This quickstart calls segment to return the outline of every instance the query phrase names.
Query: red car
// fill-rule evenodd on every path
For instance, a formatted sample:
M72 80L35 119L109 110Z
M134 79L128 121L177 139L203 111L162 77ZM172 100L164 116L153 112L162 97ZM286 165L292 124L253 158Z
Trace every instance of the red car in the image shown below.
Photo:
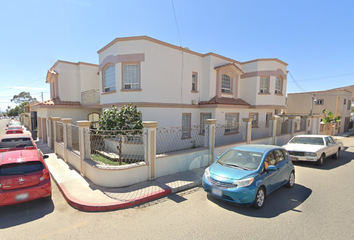
M23 134L23 132L22 128L20 129L10 129L10 126L9 129L6 130L5 134Z
M48 157L48 155L44 155L37 149L34 150L25 150L6 152L0 154L0 206L10 205L42 198L47 201L51 200L51 193L52 195L50 174L47 166L43 160Z
M37 149L37 147L32 138L27 134L7 134L9 135L4 135L2 139L0 141L0 152L29 149Z

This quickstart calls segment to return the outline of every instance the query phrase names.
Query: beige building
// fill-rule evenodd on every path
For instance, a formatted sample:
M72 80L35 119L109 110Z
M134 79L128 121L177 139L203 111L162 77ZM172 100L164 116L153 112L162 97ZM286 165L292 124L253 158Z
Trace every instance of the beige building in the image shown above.
M351 112L352 98L352 92L344 88L338 89L333 89L325 91L321 91L300 93L296 93L288 94L287 99L287 107L286 114L291 115L322 115L324 108L329 112L331 111L335 116L341 116L341 121L338 125L336 133L342 133L348 131Z

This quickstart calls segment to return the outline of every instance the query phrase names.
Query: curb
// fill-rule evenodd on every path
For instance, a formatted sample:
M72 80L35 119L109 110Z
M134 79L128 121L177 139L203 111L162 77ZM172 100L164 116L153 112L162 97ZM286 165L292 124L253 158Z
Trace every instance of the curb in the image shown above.
M165 189L158 191L154 193L139 197L125 202L103 203L102 204L98 203L92 204L94 203L88 203L77 199L72 196L71 195L71 194L67 192L66 187L62 184L57 185L59 189L62 193L67 202L73 207L79 210L90 212L96 212L109 211L121 209L130 207L143 203L156 199L160 198L167 195L171 193L173 191L170 189Z

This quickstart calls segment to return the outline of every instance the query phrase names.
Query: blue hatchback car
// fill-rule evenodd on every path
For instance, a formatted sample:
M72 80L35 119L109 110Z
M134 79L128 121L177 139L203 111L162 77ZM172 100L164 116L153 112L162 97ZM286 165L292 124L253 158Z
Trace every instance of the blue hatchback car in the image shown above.
M295 182L295 172L294 167L286 150L282 147L270 145L258 145L250 144L248 145L242 145L231 148L224 153L209 167L205 171L202 183L203 187L206 192L219 199L242 205L252 205L257 208L261 208L265 201L266 196L275 190L284 185L290 188L294 186Z

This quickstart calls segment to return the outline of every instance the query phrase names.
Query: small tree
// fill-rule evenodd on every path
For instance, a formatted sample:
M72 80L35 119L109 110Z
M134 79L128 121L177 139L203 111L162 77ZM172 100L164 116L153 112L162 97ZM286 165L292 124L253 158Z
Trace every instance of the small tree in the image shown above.
M341 116L334 116L334 114L330 111L329 113L326 108L325 110L324 108L323 112L322 121L324 123L336 123L341 121Z
M98 130L109 130L108 133L109 136L114 136L119 135L119 143L117 147L118 152L119 164L122 164L122 143L123 135L132 134L132 135L141 134L143 126L141 119L141 112L137 110L137 107L132 105L133 104L129 104L123 106L119 108L112 105L111 108L104 111L103 115L100 117Z

